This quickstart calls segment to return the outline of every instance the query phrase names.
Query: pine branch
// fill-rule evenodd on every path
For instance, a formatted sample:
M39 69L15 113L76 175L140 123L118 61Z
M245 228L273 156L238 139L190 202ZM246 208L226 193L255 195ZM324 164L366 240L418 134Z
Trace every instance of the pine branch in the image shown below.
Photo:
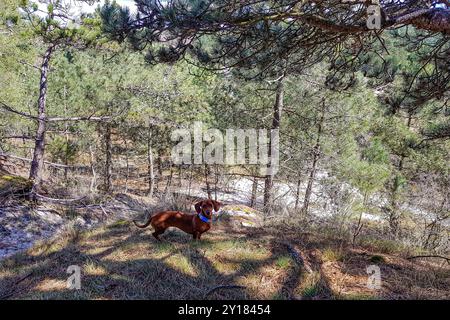
M37 120L39 120L38 117L32 115L16 110L13 108L9 106L3 102L0 101L0 108L4 110L30 119Z
M56 122L75 121L100 121L98 122L104 121L108 121L112 119L112 117L110 116L101 116L97 117L93 116L82 116L80 117L56 117L48 118L47 121L50 122Z

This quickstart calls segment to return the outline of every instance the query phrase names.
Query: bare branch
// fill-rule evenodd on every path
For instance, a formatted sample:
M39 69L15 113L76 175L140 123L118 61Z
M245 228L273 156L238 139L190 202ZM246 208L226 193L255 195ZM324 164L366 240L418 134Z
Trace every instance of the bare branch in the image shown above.
M220 285L211 289L204 294L204 299L208 297L208 295L209 295L218 290L223 289L243 289L246 287L239 285Z
M38 117L32 115L16 110L13 108L9 106L3 102L0 101L0 108L6 111L22 116L30 119L37 120L38 120Z
M410 260L422 258L438 258L446 260L448 264L449 263L450 265L450 258L438 255L420 255L416 256L409 257L406 259Z
M79 202L87 198L87 196L79 197L81 198L69 199L59 199L47 197L39 194L35 193L36 198L39 200L48 202L53 203L64 205L69 204L71 204L75 202Z
M66 165L57 163L53 163L48 161L44 161L45 164L51 167L53 167L63 169L71 169L73 170L82 169L86 170L91 168L88 166L82 166ZM26 162L30 162L33 160L26 158L17 156L4 153L0 153L0 156L8 158L20 160Z
M108 121L112 119L112 117L110 116L101 116L97 117L93 116L82 116L80 117L55 117L49 118L48 117L47 122L56 122L75 121L100 121L98 122L104 121Z

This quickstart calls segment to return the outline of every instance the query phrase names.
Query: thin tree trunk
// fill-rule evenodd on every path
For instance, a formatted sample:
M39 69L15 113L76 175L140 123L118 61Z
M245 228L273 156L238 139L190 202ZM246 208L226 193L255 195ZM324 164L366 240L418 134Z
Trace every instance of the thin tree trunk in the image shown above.
M167 195L171 186L173 175L173 166L174 165L170 164L170 172L165 189L164 193L164 197L167 197Z
M156 163L158 174L161 178L163 176L163 172L162 163L161 154L159 154L161 155L156 158Z
M64 164L66 167L64 169L64 179L66 186L68 182L68 167L69 165L67 153L64 158ZM68 144L69 143L67 137L66 138L66 144Z
M320 155L320 149L321 137L323 129L323 125L325 114L325 102L326 101L322 100L322 109L320 118L318 123L317 132L317 137L316 142L313 148L313 159L311 168L305 193L304 201L302 209L302 212L305 216L308 212L312 190L313 182L314 182L317 165Z
M148 180L149 186L148 195L151 199L153 197L155 181L154 170L153 153L151 143L151 134L149 131L149 136L147 140L147 153L148 167L147 165L148 173Z
M148 197L152 198L154 193L155 180L154 173L153 157L152 153L152 149L153 148L149 147L147 156L148 162L147 171L148 169Z
M211 186L210 188L209 177L210 172L209 167L206 163L205 165L205 179L206 187L207 191L208 199L212 199Z
M104 181L104 185L103 188L106 193L110 192L112 188L112 158L111 137L111 125L110 123L106 123L104 134L105 157Z
M182 184L182 165L179 165L178 168L178 184L181 190Z
M128 146L127 137L124 137L125 152L126 168L125 186L125 193L129 192L128 191L128 184L130 171L129 162Z
M191 165L190 168L189 180L188 185L188 197L190 197L191 193L191 189L193 177L193 165Z
M217 164L215 166L215 173L214 190L214 200L217 201L218 199L217 200L217 195L219 179L219 170Z
M158 151L158 149L156 149L156 157L154 157L154 162L156 166L156 172L155 177L154 192L158 192L159 190L159 182L162 181L163 181L163 172L161 156L161 151Z
M352 240L352 245L355 246L357 237L358 237L363 227L362 219L363 211L361 211L359 217L356 227L353 233ZM363 207L366 208L367 206L368 195L367 192L365 192L363 198Z
M400 211L399 199L400 185L401 174L403 170L406 157L405 155L401 155L400 158L397 175L395 176L392 188L391 197L391 205L389 217L389 225L391 233L394 237L397 237L399 231L400 221L401 220ZM412 114L409 112L406 126L407 124L407 128L410 128L412 119Z
M68 151L69 141L69 136L68 132L69 126L67 122L65 124L65 138L66 148L64 156L64 165L68 166L69 163L68 158L69 158L67 153L69 150ZM64 86L64 107L65 115L67 118L67 89L65 84ZM67 185L68 175L68 167L67 167L65 168L64 169L64 180L66 185Z
M96 178L95 163L95 157L92 148L91 144L89 147L90 155L90 163L92 175L92 177L90 185L90 192L95 192L96 188L96 182L97 176Z
M24 149L20 150L23 152L21 153L24 157L28 157L29 155L28 153L29 151L27 147L27 139L23 138L22 141L22 148ZM30 131L30 129L27 125L27 136L31 136L32 135Z
M49 66L54 48L53 44L47 48L43 58L40 70L40 85L38 103L38 126L35 138L35 145L31 164L29 177L33 182L32 189L30 195L30 200L35 200L35 195L39 190L41 184L43 171L43 166L45 147L46 121L46 103L48 83Z
M300 195L301 181L300 177L297 182L296 194L295 207L295 211L298 207Z
M273 108L272 130L280 129L281 118L281 114L283 106L284 94L284 86L285 70L277 81L276 96L275 102ZM267 174L265 178L264 199L264 210L267 215L271 215L273 208L273 180L274 176L271 174ZM271 162L271 156L272 142L270 138L268 149L268 158Z
M254 208L256 204L257 192L258 182L258 178L256 177L253 178L252 189L251 196L250 207Z
M400 185L400 174L403 168L404 157L402 156L400 160L398 169L399 171L397 175L395 176L392 188L391 199L391 205L389 217L389 225L391 233L395 238L398 234L400 221L399 206L399 201L398 201Z

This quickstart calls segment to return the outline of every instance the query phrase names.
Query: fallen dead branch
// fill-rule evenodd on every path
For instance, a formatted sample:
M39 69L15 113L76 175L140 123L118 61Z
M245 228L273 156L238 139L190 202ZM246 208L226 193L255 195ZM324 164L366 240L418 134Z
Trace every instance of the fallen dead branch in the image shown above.
M54 163L48 161L44 161L44 164L49 165L47 166L53 167L58 169L62 169L81 170L86 170L91 168L88 166L65 165L64 164ZM30 159L13 155L4 153L1 153L0 156L7 158L9 158L19 160L25 162L30 162L33 160L31 159Z
M35 194L37 199L42 201L59 204L64 205L71 204L77 202L79 202L87 198L87 196L79 197L81 198L69 199L59 199L47 197L39 194Z
M409 257L406 259L410 260L422 258L438 258L446 260L449 265L450 263L450 258L438 255L420 255L416 256Z
M34 273L32 272L30 272L26 274L17 280L16 279L15 285L17 285L21 282L28 278L29 277Z
M14 292L14 291L9 293L8 293L2 296L0 296L0 300L4 300L9 298L18 292Z
M10 292L1 296L0 295L0 300L4 300L9 298L15 294L22 292L25 289L17 290L16 286L26 279L30 277L33 273L34 272L29 272L15 281L13 285L14 289Z
M302 252L293 247L292 245L286 242L282 244L285 245L288 251L292 257L296 264L303 268L303 269L309 273L312 273L313 271L311 267L307 261L303 256Z
M204 294L204 299L206 299L208 295L209 295L218 290L223 289L243 289L246 287L239 285L220 285L211 289Z
M108 215L106 211L102 205L101 203L100 205L99 205L102 211L106 218L107 216L108 218Z

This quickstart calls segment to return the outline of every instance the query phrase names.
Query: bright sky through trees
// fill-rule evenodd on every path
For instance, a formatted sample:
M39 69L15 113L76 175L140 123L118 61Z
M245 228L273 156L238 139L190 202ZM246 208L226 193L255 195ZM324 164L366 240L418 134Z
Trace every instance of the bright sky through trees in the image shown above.
M98 6L102 6L105 2L105 0L93 0L91 5L87 1L74 0L61 0L71 6L71 11L75 17L82 13L93 13ZM136 8L134 0L116 0L116 3L124 7L128 7L132 13L136 13ZM47 4L36 0L31 1L37 4L40 11L39 15L45 15L47 12Z

